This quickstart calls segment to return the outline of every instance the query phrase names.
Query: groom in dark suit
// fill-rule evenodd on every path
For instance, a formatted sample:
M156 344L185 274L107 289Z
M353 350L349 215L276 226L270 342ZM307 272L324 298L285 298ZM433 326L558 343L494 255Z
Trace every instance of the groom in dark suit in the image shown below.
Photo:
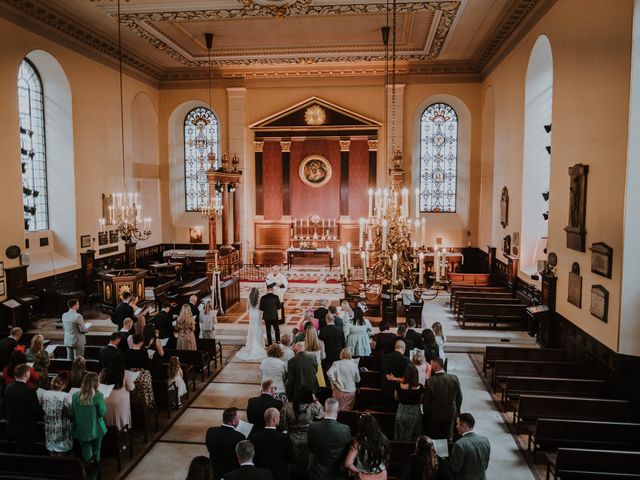
M267 285L267 293L261 297L259 307L263 314L263 319L265 323L268 345L272 344L271 328L273 327L275 334L275 338L276 342L280 343L280 335L278 319L278 312L282 307L279 297L273 293L274 283Z

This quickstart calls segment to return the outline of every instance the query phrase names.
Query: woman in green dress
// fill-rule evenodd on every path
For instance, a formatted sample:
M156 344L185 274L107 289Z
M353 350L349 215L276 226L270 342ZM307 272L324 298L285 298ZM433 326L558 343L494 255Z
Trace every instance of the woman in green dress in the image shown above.
M73 436L79 440L83 458L86 461L92 460L99 461L102 438L107 432L104 420L106 413L106 406L103 394L98 391L98 374L90 372L85 375L82 383L80 392L74 393L72 399L72 406L74 419Z

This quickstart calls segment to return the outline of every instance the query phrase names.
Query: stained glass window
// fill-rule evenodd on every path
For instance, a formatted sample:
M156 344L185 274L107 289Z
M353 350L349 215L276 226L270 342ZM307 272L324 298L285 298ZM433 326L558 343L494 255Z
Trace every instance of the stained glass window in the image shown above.
M35 231L48 229L47 171L46 162L44 100L42 82L33 64L29 60L23 59L18 74L18 95L20 142L20 155L22 166L22 179L24 222L24 229L30 231Z
M209 154L213 153L218 161L218 120L215 115L209 108L199 107L192 110L186 115L184 125L185 165L185 193L186 211L198 211L202 206L207 204L209 192L206 173L210 166Z
M458 119L455 111L451 106L444 103L435 103L426 108L421 118L420 183L420 212L456 212L457 153L458 139Z

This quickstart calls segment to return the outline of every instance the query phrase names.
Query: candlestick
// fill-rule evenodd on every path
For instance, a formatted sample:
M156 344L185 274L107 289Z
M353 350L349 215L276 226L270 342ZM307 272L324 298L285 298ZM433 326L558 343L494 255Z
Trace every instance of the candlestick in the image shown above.
M434 263L436 278L436 285L438 285L440 281L440 253L438 249L438 245L436 243L434 246Z
M372 217L372 212L373 212L372 208L373 204L373 194L374 192L372 188L369 188L368 193L368 216L369 218Z
M423 268L424 264L424 253L420 251L419 256L419 279L418 277L419 286L421 287L423 286L424 276L424 272Z
M408 205L408 189L403 187L402 192L402 216L404 217L408 217L408 210L409 212Z
M367 272L366 257L366 253L363 251L360 256L361 256L363 272L363 281L365 285L368 283L367 280Z
M427 241L426 232L426 220L427 219L423 218L421 220L421 239L423 247L425 244L426 246Z
M351 242L348 242L347 245L347 255L346 259L347 271L350 271L351 267L351 249L352 247Z
M388 223L386 219L382 221L382 250L386 252L387 246L387 233Z
M419 201L420 189L418 188L416 188L414 194L415 192L415 215L417 219L419 216L420 211L419 206Z
M359 248L362 249L364 238L365 219L364 218L360 218L359 233Z
M397 278L397 266L398 258L397 254L394 253L392 257L392 287L395 286Z

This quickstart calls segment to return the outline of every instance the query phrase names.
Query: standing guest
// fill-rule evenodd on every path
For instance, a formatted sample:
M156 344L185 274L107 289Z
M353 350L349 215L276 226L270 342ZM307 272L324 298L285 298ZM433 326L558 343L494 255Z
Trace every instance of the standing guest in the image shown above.
M178 403L179 408L182 404L181 399L187 392L187 387L185 382L183 373L180 362L179 357L174 355L170 357L167 369L168 386L174 385L177 391Z
M141 312L141 309L137 305L138 300L138 296L132 293L129 304L133 308L134 312L133 317L135 320L134 332L142 334L145 326L146 326L146 319L145 314Z
M451 440L453 432L453 424L456 416L460 411L462 400L462 394L459 381L456 375L446 373L443 369L443 363L440 358L436 358L431 361L431 366L432 374L425 384L423 408L424 416L424 430L427 435L432 438L439 439L445 438Z
M224 475L224 480L273 480L273 476L269 470L256 467L253 462L253 458L255 454L255 450L251 441L247 440L241 440L236 446L235 450L237 459L240 467Z
M190 464L186 479L184 480L212 480L214 479L212 467L211 462L208 457L202 456L197 456L193 458Z
M267 357L261 362L260 369L262 376L262 382L265 382L268 378L272 380L275 393L275 398L284 404L287 400L285 382L287 368L287 364L281 359L282 355L282 348L277 344L272 344L267 350Z
M352 309L347 300L342 300L340 308L340 318L342 319L345 338L345 341L347 341L350 329L353 322L354 313Z
M448 464L451 471L455 476L456 479L467 480L482 480L486 479L486 471L488 467L490 456L490 443L487 438L474 432L475 420L473 416L469 413L460 413L456 419L456 427L458 432L461 436L453 445Z
M104 418L106 426L111 426L116 427L119 431L126 427L132 427L131 417L130 392L135 389L135 384L125 373L124 360L119 356L114 358L108 367L101 372L99 379L100 383L107 385L113 385L113 389L110 394L105 400L106 408L106 414Z
M343 348L340 354L340 360L336 361L326 373L330 381L332 389L332 397L338 401L340 410L351 411L354 405L356 394L356 383L360 382L360 375L357 362L353 361L351 354L348 348Z
M190 308L194 323L194 334L196 339L200 338L199 312L200 312L198 305L199 301L197 295L191 295L189 299L189 303L187 304Z
M322 363L326 358L324 343L318 339L318 335L315 329L308 329L305 335L304 349L307 354L315 355L318 366L317 375L318 385L323 388L326 387L322 365Z
M277 431L277 427L280 421L280 413L278 409L274 408L268 408L264 414L264 421L265 427L263 431L259 432L252 432L249 438L253 443L256 453L254 459L255 465L260 468L270 470L274 479L281 480L289 480L289 465L291 458L291 449L288 434Z
M168 302L163 302L160 311L154 321L155 326L158 331L158 338L161 340L167 340L166 347L170 349L174 349L176 345L176 341L174 333L173 322L173 318L170 312L171 310L171 304Z
M273 328L276 342L280 342L280 336L278 314L282 307L278 296L274 294L273 289L275 285L270 283L267 287L267 293L260 298L259 308L263 313L263 318L265 325L268 345L272 345L272 340L271 329Z
M330 305L328 308L328 313L332 315L334 319L334 324L339 327L343 328L344 327L344 323L342 319L338 314L338 308L334 305Z
M125 353L132 346L133 326L133 321L131 317L124 319L122 328L119 331L122 339L119 344L119 348L121 352Z
M434 322L432 326L432 331L434 332L436 344L438 345L439 351L438 356L446 363L446 358L445 354L444 347L446 343L446 337L443 332L443 328L440 322Z
M308 468L309 455L308 444L308 437L310 425L324 418L325 413L321 405L307 386L301 386L295 393L295 397L290 396L289 401L284 408L280 421L282 429L288 433L290 439L292 450L292 473L300 475L306 475Z
M32 337L30 348L28 348L25 355L27 362L32 364L32 367L39 377L38 386L42 388L47 388L49 383L48 378L48 367L50 363L50 358L48 353L44 348L44 338L41 334L37 334Z
M73 436L79 440L83 460L86 462L91 460L99 462L102 439L107 431L104 420L107 410L103 394L98 389L99 384L97 373L90 372L84 377L80 391L73 394L72 399L72 406L74 419Z
M402 379L400 379L396 385L394 396L398 402L398 406L395 419L394 441L414 442L422 432L422 420L421 405L423 389L419 382L418 375L418 371L414 365L407 366Z
M0 370L4 369L8 362L11 354L17 346L23 334L23 330L19 327L15 327L11 329L9 336L1 340L0 341Z
M424 386L426 382L427 378L429 378L431 373L431 368L429 363L427 363L422 350L417 350L413 357L411 359L412 364L415 366L418 372L418 380L420 385Z
M311 323L314 327L317 332L319 329L319 319L315 318L313 312L310 310L305 310L303 317L300 321L297 326L299 331L302 332L306 330L306 324ZM304 341L304 334L301 338L296 341Z
M416 322L414 318L410 318L406 320L407 330L405 337L413 343L414 348L423 349L422 338L420 333L415 330L416 326Z
M14 369L15 381L6 386L4 394L8 421L7 426L7 432L10 439L18 443L20 453L31 453L38 434L37 422L43 417L43 412L37 397L35 390L27 385L31 370L29 366L23 363L16 365Z
M51 382L51 390L45 390L39 389L38 393L44 414L45 442L46 449L54 456L63 455L69 452L73 449L73 440L72 431L73 425L71 399L71 395L65 392L68 386L67 378L59 373Z
M198 316L200 321L200 329L202 333L202 338L207 339L214 339L215 326L217 322L217 315L213 305L213 299L208 299L204 304L199 307L199 312Z
M119 332L113 332L110 336L108 344L100 349L99 354L99 360L101 368L107 368L115 357L123 357L122 353L119 349L119 345L122 340L122 338Z
M196 324L194 316L192 312L191 303L183 305L183 306L176 322L176 329L178 333L177 344L177 350L197 350L196 337L194 333Z
M69 359L72 360L76 357L80 356L84 356L84 349L86 342L86 337L85 335L88 331L83 318L78 312L80 305L78 299L72 298L67 302L69 310L63 314L62 319L64 334L64 344L67 348Z
M128 291L124 291L121 296L121 302L116 306L112 315L112 322L116 324L120 330L123 326L125 318L129 318L134 319L134 310L130 303L132 299L132 294Z
M245 439L244 435L235 429L239 423L238 409L234 407L224 409L222 417L222 425L218 427L211 427L207 430L205 442L208 450L215 480L220 480L227 473L239 467L235 454L235 448L238 443Z
M319 301L320 305L321 306L314 311L314 318L318 319L318 329L323 329L326 325L326 315L328 312L328 307L330 303L328 299L323 299Z
M371 339L372 347L372 354L377 355L384 355L392 352L397 338L396 335L389 330L389 325L386 320L382 320L379 325L379 333L375 334Z
M162 346L162 342L157 338L155 327L152 325L145 325L143 332L143 346L147 351L149 358L149 369L153 379L156 380L166 379L165 375L166 371L162 364L164 355L164 350Z
M409 359L404 355L405 351L405 345L403 341L397 340L394 347L394 352L385 355L382 360L382 384L383 394L386 400L387 406L389 410L396 410L396 405L394 393L395 391L395 383L397 379L403 376L406 369L411 363Z
M401 480L438 480L443 478L439 472L440 468L438 457L432 440L428 436L422 435L417 438L415 448L415 452L410 455L409 460L405 467L401 476Z
M258 432L264 430L265 426L264 421L264 414L267 409L271 408L275 408L279 410L283 408L283 402L274 398L275 390L272 378L263 379L261 386L261 396L249 398L246 410L248 422L253 424L252 432Z
M309 461L309 480L342 479L346 478L343 468L344 461L352 439L349 427L337 422L339 404L334 398L328 398L325 403L325 419L310 425L308 439Z
M318 363L315 355L304 352L304 343L299 342L295 344L294 348L295 356L287 363L287 383L286 387L288 398L293 398L296 392L303 386L308 387L311 392L316 392L318 389L317 375L318 367Z
M405 355L410 358L411 352L415 347L414 342L410 339L406 339L407 328L405 324L402 324L397 327L396 340L402 340L405 344Z
M323 370L328 371L332 364L340 358L340 352L345 346L345 342L343 332L343 328L334 324L335 317L331 312L326 315L326 320L327 326L320 331L318 336L324 345L326 357L322 362Z
M144 337L140 334L134 334L132 337L133 346L126 352L125 360L127 369L133 370L134 369L139 369L150 370L150 360L146 348L144 348Z
M364 318L362 309L360 307L356 307L353 311L354 317L353 315L352 323L349 328L349 332L347 340L347 345L353 357L369 356L371 353L371 348L369 338L370 329Z
M87 373L86 362L85 357L76 357L73 361L71 366L71 370L69 380L69 388L80 388L85 377Z
M289 360L295 356L295 354L293 351L293 345L292 336L286 333L282 335L281 340L282 354L280 358L286 364Z
M20 347L12 353L6 366L3 370L2 374L4 385L8 385L17 381L16 367L22 364L27 364L26 356ZM40 377L33 367L29 367L29 377L26 382L29 387L33 389L38 388L40 381Z
M359 480L386 480L387 476L386 465L389 460L390 446L389 441L385 435L383 434L377 421L372 415L365 414L359 417L358 428L358 436L354 438L345 460L345 469Z
M431 329L424 329L422 332L422 342L425 358L429 363L433 358L438 358L439 350L434 333Z
M305 342L306 334L307 330L312 329L316 330L312 321L306 321L303 326L303 327L302 331L299 331L294 337L294 341L293 339L294 344L300 342L304 343ZM306 313L305 316L307 315ZM316 320L315 318L314 321Z

